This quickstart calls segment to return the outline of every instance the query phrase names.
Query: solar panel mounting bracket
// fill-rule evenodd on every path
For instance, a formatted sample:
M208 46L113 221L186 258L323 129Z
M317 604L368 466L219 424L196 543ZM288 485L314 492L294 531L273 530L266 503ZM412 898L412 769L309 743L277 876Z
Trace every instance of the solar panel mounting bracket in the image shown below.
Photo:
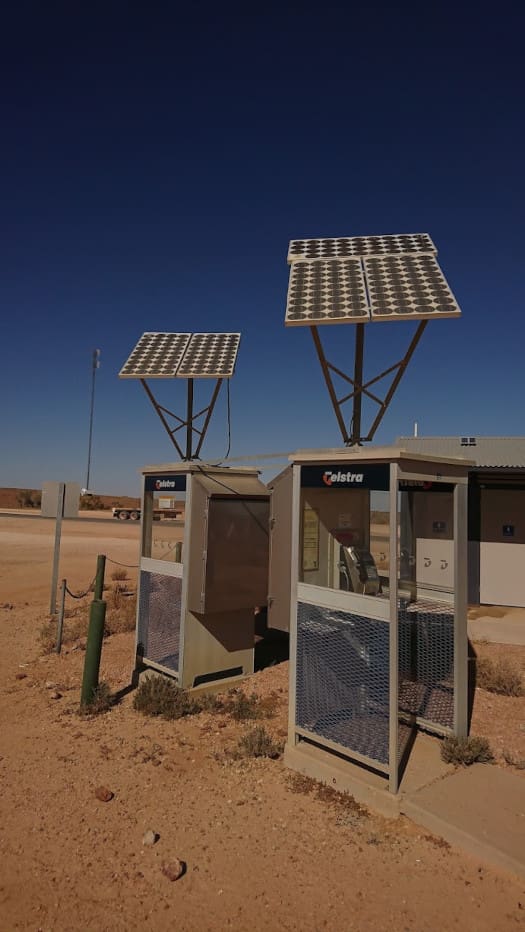
M139 379L142 385L180 457L184 462L199 458L201 450L219 393L224 379L217 379L209 404L197 412L194 412L194 393L193 378L188 378L187 384L186 420L180 417L158 402L147 383L145 379ZM174 434L185 428L186 430L186 439L185 450L181 447ZM166 414L178 422L177 426L171 427L167 419ZM196 426L195 422L204 415L204 421L201 428ZM195 433L199 438L195 450L193 446Z
M407 350L403 358L367 381L363 382L364 339L365 323L355 324L356 333L354 355L354 371L353 378L328 361L316 326L309 326L311 332L332 404L345 446L350 446L372 441L375 434L390 404L401 379L428 323L428 320L420 320ZM379 406L379 410L366 435L362 435L362 404L363 394ZM389 388L383 399L370 391L370 387L392 373L395 373ZM353 390L339 399L337 395L332 376L332 371L353 386ZM353 407L350 430L346 426L342 406L351 399L353 403Z

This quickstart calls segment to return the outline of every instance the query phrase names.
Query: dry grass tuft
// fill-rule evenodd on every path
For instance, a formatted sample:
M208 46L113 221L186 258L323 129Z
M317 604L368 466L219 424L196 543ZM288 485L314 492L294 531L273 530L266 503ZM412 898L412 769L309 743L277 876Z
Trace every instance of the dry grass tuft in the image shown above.
M525 758L517 758L512 752L507 749L503 749L502 755L506 763L511 766L519 770L525 770Z
M282 745L276 743L263 726L257 726L241 737L238 743L238 750L239 756L256 758L265 757L275 759L279 757L282 753L283 749Z
M129 596L116 589L108 593L105 626L105 632L106 636L134 631L136 623L136 610L137 602L136 595Z
M114 702L114 698L111 693L109 685L103 680L93 692L93 698L91 702L85 705L80 705L79 714L83 716L92 716L102 714L110 710Z
M134 709L142 714L161 717L168 720L173 720L190 715L196 714L201 711L201 704L185 690L180 688L175 682L164 676L153 676L144 677L136 691L133 702Z
M114 581L122 581L127 579L127 568L116 568L111 574L111 579Z
M485 690L502 695L515 697L523 695L523 681L520 671L507 658L501 657L494 661L487 657L478 657L476 663L476 685Z
M444 739L441 746L441 756L444 761L456 765L469 766L475 763L488 763L495 759L487 738L473 736L466 738L459 738L455 736L449 736Z

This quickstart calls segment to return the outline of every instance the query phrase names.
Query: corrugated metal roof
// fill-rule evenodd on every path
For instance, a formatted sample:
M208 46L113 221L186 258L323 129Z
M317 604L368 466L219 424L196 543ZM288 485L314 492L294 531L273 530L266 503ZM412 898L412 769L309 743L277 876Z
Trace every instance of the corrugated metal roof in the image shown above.
M394 445L410 451L448 457L453 456L473 460L478 468L525 468L525 437L475 437L471 436L457 437L444 436L446 437L398 437Z

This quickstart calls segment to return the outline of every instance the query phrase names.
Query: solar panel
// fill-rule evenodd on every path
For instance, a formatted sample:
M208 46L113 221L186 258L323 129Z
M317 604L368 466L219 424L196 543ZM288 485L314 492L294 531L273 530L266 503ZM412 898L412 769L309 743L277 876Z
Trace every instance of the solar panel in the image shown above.
M227 378L233 375L240 339L240 333L203 333L201 334L193 334L178 370L175 376L190 378L198 377L205 378Z
M119 373L120 378L161 378L174 377L190 340L191 334L187 333L164 333L146 332L142 336Z
M395 257L391 256L383 258L365 258L364 263L372 320L411 319L422 319L459 316L461 311L435 258L431 256L409 256Z
M334 238L324 238L293 240L289 243L288 262L293 263L299 260L307 260L337 258L377 257L393 255L406 255L415 254L437 256L437 250L429 235L425 233L417 234L403 234Z
M290 274L285 323L289 325L310 325L319 323L362 322L369 320L369 315L364 277L360 261L356 259L331 259L327 260L293 262Z

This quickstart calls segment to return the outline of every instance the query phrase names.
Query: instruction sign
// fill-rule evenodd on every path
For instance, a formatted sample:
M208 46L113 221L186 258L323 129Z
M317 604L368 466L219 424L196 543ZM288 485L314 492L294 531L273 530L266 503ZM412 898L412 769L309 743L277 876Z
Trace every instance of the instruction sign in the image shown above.
M303 519L303 571L310 571L319 569L319 517L317 511L309 506L305 504Z

